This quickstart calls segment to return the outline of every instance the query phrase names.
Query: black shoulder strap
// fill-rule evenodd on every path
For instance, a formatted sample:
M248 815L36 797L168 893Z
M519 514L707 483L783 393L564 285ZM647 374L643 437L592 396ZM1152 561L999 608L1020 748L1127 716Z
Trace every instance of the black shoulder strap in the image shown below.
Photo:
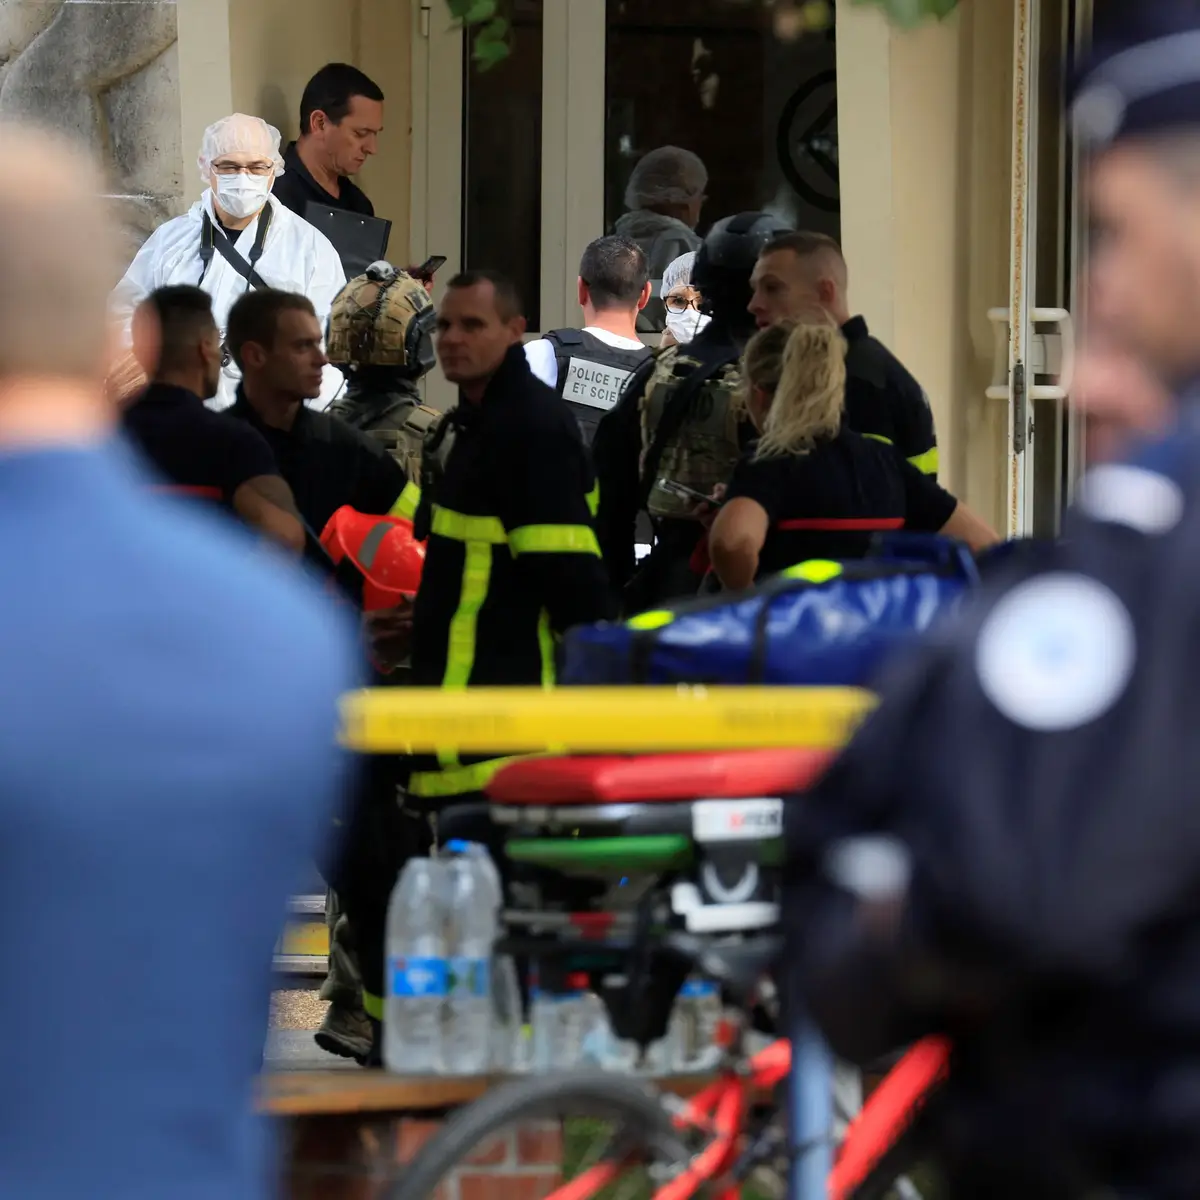
M274 208L268 203L260 214L255 242L248 262L236 249L223 230L214 225L207 212L204 212L200 253L203 266L200 282L206 277L213 258L214 248L247 282L249 287L268 289L269 285L264 282L255 269L264 252L266 239L273 219Z
M692 402L706 383L727 366L740 360L740 352L732 345L722 342L699 347L699 363L693 371L681 380L674 393L667 402L652 442L644 459L639 489L639 509L645 509L657 478L657 472L666 448L682 427Z
M584 344L584 339L580 330L570 329L556 329L542 335L553 344L564 347L575 345L576 346Z

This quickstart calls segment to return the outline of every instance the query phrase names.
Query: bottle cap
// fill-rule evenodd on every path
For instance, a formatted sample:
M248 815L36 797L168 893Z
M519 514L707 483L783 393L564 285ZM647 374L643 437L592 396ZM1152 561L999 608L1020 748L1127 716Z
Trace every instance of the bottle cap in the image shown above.
M590 977L587 972L577 972L569 974L566 978L566 984L569 989L574 990L584 990L588 988L590 984Z

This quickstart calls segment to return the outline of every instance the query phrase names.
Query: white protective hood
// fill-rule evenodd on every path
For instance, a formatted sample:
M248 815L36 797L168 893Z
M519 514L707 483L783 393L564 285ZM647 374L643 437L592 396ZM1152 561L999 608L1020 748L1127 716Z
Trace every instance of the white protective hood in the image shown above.
M264 250L255 268L266 284L279 289L303 294L312 302L323 330L327 325L332 303L347 281L339 257L331 242L317 229L270 197L273 215ZM128 340L133 313L140 302L160 286L200 283L203 266L200 255L203 213L213 215L211 189L185 214L162 224L145 242L110 298L112 316L122 323ZM236 301L247 291L248 283L216 252L201 286L212 296L214 313L223 337L229 314ZM219 394L208 404L216 410L232 405L241 373L232 362L223 370ZM324 411L343 387L344 377L336 368L326 365L321 396L308 406ZM240 233L235 246L248 262L257 235L258 218Z

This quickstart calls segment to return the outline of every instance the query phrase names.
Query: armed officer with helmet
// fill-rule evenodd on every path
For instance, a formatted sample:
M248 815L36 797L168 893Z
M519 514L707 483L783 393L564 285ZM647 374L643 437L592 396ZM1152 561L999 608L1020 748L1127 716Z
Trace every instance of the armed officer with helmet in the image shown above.
M442 415L422 404L418 383L436 362L432 339L437 317L424 282L382 261L370 266L365 274L349 282L333 303L327 340L327 354L331 362L344 371L348 382L346 393L331 407L331 412L352 427L379 440L403 468L410 483L420 480L423 443ZM415 515L415 488L408 493L413 502L404 515Z
M696 593L701 579L692 566L692 557L705 534L692 501L663 490L657 482L664 478L705 496L728 481L743 448L754 432L738 415L739 359L756 326L749 312L751 273L765 244L790 228L776 216L762 212L746 212L716 222L698 253L691 283L702 293L701 310L712 320L690 344L662 349L633 373L618 404L602 419L592 446L601 497L596 527L612 585L624 592L626 609L631 615L670 599ZM635 523L641 510L646 510L654 522L658 543L635 577Z

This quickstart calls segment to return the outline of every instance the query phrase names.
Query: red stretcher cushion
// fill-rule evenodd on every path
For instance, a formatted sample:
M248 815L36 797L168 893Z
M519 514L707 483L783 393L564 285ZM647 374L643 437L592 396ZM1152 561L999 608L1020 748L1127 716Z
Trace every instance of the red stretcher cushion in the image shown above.
M699 798L730 799L786 794L806 790L820 777L834 756L833 751L805 749L774 749L642 756L548 757L520 760L499 770L486 790L492 802L511 805L576 805L615 802L681 801Z

